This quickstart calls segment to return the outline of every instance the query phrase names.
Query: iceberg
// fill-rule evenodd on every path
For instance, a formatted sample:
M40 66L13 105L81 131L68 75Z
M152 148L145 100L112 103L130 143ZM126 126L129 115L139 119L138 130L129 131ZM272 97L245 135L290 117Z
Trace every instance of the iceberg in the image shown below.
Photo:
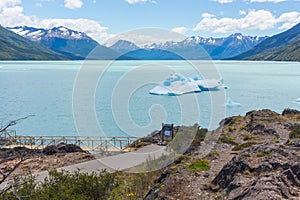
M240 107L241 105L242 104L232 101L231 97L230 99L229 97L226 102L226 106L231 108L234 107Z
M193 79L189 78L187 78L179 74L171 74L170 77L167 78L161 83L160 84L149 91L150 94L159 95L167 95L172 96L181 95L189 93L197 92L201 92L201 90L198 86L197 82Z
M204 80L198 80L196 81L200 89L203 91L218 90L219 86L223 85L222 84L220 80L214 79L206 79Z
M182 75L177 73L173 73L162 82L149 91L150 94L157 95L167 95L172 96L181 95L189 93L193 93L197 92L214 90L218 90L220 85L222 85L222 81L221 80L213 79L207 79L203 80L196 77L192 79L192 78L185 77Z
M300 98L297 98L296 101L298 103L300 103Z

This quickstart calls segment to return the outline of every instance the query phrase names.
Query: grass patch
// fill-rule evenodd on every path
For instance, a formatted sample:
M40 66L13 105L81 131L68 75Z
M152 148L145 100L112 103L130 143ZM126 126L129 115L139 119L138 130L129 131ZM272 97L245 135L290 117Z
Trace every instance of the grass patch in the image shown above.
M300 138L300 124L295 124L290 127L291 133L290 131L289 138L293 139L291 138Z
M245 152L241 154L243 155L241 156L249 157L250 157L250 156L249 152Z
M260 151L262 152L258 152L256 156L259 157L269 156L270 155L270 151Z
M231 151L239 151L251 146L254 145L259 144L255 142L247 142L239 145L237 145L231 149L233 150Z
M215 151L211 151L213 152L208 153L206 157L218 157L219 156L219 152Z
M239 143L235 142L235 138L231 136L227 135L221 135L218 141L222 143L225 143L233 145L239 145L237 144Z
M244 138L242 139L245 141L254 140L257 138L252 134L246 134Z
M208 171L210 168L210 161L205 159L200 159L198 160L193 162L188 166L188 170L192 172L203 171Z
M279 143L279 138L274 138L273 140L272 138L272 143Z

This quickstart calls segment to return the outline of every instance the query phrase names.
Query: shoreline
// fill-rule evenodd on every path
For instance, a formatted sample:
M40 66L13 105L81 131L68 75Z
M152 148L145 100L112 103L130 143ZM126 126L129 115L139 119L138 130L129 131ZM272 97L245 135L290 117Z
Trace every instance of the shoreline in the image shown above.
M286 109L280 114L270 110L269 109L249 111L245 116L235 116L226 118L221 121L219 128L215 130L213 134L219 134L217 141L203 140L195 139L187 151L175 159L174 163L161 169L162 170L161 177L154 181L154 185L149 191L145 199L151 199L151 197L170 198L182 197L187 195L192 199L205 198L203 199L228 198L237 197L240 195L247 195L251 199L258 196L263 198L270 194L274 197L282 198L284 194L288 198L295 197L300 197L300 188L293 183L293 179L286 176L291 173L290 177L294 177L295 182L300 182L299 176L300 174L300 111L291 109ZM55 169L61 170L64 169L72 172L76 169L80 168L83 173L90 172L111 166L115 166L118 169L122 170L129 166L128 171L135 172L140 168L129 168L140 163L129 155L138 155L128 153L99 158L85 152L61 153L57 152L52 155L47 156L43 154L24 161L26 166L20 169L30 168L38 177L38 181L42 181L49 174L44 170ZM160 166L159 157L148 163L146 157L139 157L141 163L146 160L146 168L150 166L155 167ZM1 162L0 166L2 170L10 164L15 164L17 160L10 160L5 163ZM202 155L205 145L213 145L211 151L206 155ZM143 153L143 149L147 149L151 151L152 146L148 146L139 150ZM289 193L283 192L288 190L299 191L299 193ZM24 171L16 171L16 175L24 175ZM274 191L273 186L277 186L278 190ZM164 147L155 146L155 148L163 149ZM248 191L247 188L253 188ZM277 175L280 179L276 179ZM260 189L264 186L264 190Z

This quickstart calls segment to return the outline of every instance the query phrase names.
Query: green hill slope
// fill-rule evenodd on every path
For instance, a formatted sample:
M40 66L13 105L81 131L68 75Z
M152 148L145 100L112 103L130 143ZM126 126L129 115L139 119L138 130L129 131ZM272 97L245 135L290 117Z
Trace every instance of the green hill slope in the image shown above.
M271 37L267 39L261 43L250 50L244 53L230 59L237 60L260 60L283 61L300 61L300 23L284 32Z
M0 60L60 60L79 59L78 57L71 55L65 55L61 53L56 52L44 46L24 38L0 26Z

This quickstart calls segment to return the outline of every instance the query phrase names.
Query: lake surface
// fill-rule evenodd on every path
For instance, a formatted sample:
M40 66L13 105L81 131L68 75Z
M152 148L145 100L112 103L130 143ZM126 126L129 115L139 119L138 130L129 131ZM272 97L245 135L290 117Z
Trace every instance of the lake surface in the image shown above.
M201 61L188 62L184 61L117 61L113 62L99 61L90 62L78 61L24 62L11 62L0 62L0 122L3 126L10 120L17 119L31 114L35 116L22 121L12 128L20 135L95 135L99 134L114 135L128 135L141 136L155 129L160 129L162 122L178 125L191 125L198 122L202 127L213 129L217 127L219 121L226 116L242 115L251 110L268 108L280 113L285 108L300 109L300 104L295 101L300 97L300 63L278 62ZM180 73L188 77L213 78L222 78L228 89L219 91L203 92L179 96L164 96L152 95L147 92L171 72ZM242 105L239 107L226 107L225 103L228 97ZM92 80L97 80L96 85ZM81 74L84 78L80 79Z

